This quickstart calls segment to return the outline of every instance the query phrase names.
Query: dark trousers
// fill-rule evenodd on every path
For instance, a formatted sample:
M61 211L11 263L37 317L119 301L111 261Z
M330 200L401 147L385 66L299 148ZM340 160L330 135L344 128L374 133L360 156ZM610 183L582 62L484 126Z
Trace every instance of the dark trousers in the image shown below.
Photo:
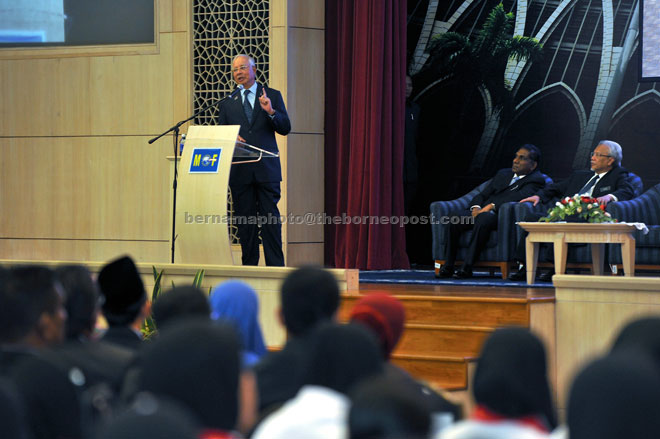
M458 250L458 246L461 234L469 230L473 230L472 236L465 256L464 267L471 268L485 246L492 231L497 229L498 223L498 215L492 211L477 215L474 219L474 224L449 224L449 231L445 254L446 266L454 266L455 261ZM451 216L471 216L470 212L466 210L465 211L452 213Z
M261 229L261 236L267 266L284 266L284 259L282 248L280 213L277 207L280 196L280 182L268 182L262 183L254 182L249 184L231 185L234 213L234 220L237 226L239 239L242 251L242 265L258 265L259 259L259 229Z

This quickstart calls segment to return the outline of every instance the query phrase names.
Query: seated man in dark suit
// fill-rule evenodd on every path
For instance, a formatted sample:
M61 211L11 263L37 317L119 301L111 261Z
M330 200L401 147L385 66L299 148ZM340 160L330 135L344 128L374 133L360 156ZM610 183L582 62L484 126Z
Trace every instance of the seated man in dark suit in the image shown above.
M486 188L470 202L470 211L456 212L452 216L466 216L473 215L474 221L467 224L459 224L449 223L449 235L445 251L445 264L438 273L440 277L468 278L472 276L472 266L486 244L490 233L498 227L497 207L504 203L518 201L536 192L545 185L545 178L537 169L540 158L540 151L535 145L527 144L519 148L514 157L512 168L498 171ZM461 234L469 229L474 229L463 267L454 274L454 265L458 249L458 243Z
M549 185L535 195L521 200L520 202L532 202L535 207L540 202L544 204L557 201L566 197L571 197L577 194L589 196L597 199L601 204L632 199L634 195L634 190L628 179L628 171L621 167L622 149L618 143L607 140L601 140L591 154L591 171L584 170L576 171L568 178L560 182ZM522 264L525 264L525 240L527 233L525 232L517 246L516 255L516 260ZM521 265L520 269L509 276L509 280L524 280L526 276L525 266ZM528 212L522 220L526 222L538 221L546 213ZM550 281L554 271L541 275L540 280Z

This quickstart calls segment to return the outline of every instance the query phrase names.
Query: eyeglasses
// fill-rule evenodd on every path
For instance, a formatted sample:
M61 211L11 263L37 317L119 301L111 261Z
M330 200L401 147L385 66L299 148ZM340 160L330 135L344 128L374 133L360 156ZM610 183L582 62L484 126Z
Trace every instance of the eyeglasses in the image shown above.
M611 156L606 154L598 153L594 151L594 152L591 153L592 158L593 156L600 157L611 157Z
M235 73L239 71L244 71L248 70L249 66L245 65L242 65L242 66L235 68L231 69L233 70L231 71Z

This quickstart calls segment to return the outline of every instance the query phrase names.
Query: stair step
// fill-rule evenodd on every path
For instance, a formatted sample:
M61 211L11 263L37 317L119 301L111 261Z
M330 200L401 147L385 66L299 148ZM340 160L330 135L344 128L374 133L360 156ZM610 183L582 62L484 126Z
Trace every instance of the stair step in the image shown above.
M487 297L437 297L400 295L396 297L403 303L406 310L406 322L412 324L459 325L497 327L513 325L524 326L529 326L529 305L526 299L514 299L510 298L502 299ZM349 295L343 295L339 314L342 321L347 320L353 305L363 296Z
M480 351L484 340L493 332L493 328L474 326L460 327L462 326L438 325L407 324L395 351L399 354L416 355L451 355L457 357L476 357Z
M467 388L468 376L468 358L456 358L426 355L422 356L392 354L391 361L396 365L408 371L411 375L420 380L427 382L433 386L447 390L458 390Z

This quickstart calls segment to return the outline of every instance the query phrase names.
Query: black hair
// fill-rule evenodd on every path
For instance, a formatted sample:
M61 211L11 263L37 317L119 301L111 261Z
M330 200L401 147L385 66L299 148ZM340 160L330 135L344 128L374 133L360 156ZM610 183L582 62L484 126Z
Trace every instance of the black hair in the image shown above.
M158 296L152 305L151 314L158 328L161 328L170 323L181 318L197 316L209 319L211 311L207 296L199 289L193 286L179 286L171 289Z
M330 320L337 311L339 304L339 288L335 277L328 271L316 266L305 266L294 271L286 278L281 288L281 306L285 326L289 333L295 336L305 333L321 321Z
M541 152L539 148L532 144L525 144L521 146L517 149L526 149L529 153L529 158L537 163L537 168L540 164L541 156Z
M71 339L75 338L87 331L93 331L96 321L96 314L99 308L99 297L100 293L97 284L92 278L91 274L87 268L81 265L66 265L58 267L55 271L56 276L63 287L66 295L64 305L68 315L66 326L66 338Z
M420 439L429 437L431 426L431 411L429 406L422 401L420 397L404 385L383 375L366 380L358 385L351 394L352 402L348 417L349 439L394 438Z
M5 277L4 288L0 288L0 342L17 342L30 333L37 325L42 313L55 313L60 302L59 294L56 288L56 278L54 272L48 267L32 265L11 268Z

